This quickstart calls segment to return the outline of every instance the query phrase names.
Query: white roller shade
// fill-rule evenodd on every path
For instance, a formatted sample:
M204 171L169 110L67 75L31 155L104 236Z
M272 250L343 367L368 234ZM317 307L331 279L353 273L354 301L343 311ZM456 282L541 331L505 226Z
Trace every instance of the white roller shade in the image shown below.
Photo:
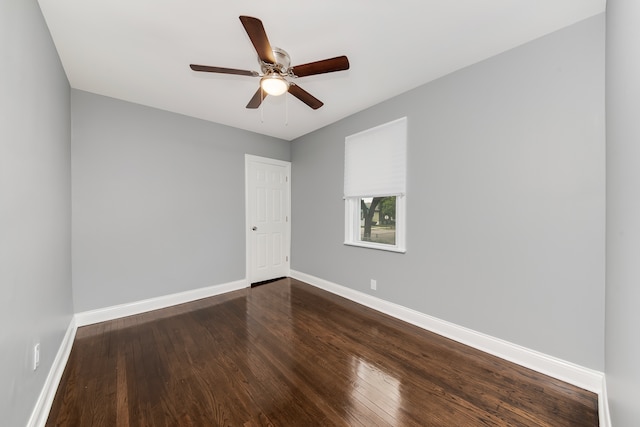
M345 140L345 162L344 197L350 197L404 195L406 191L406 175L407 119L405 117L344 138Z

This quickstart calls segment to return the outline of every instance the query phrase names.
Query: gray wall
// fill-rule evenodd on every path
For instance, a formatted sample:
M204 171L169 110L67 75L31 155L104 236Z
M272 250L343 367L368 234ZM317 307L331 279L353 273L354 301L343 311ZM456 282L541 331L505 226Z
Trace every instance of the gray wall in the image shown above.
M245 279L244 153L286 160L290 158L290 142L80 91L72 90L72 193L73 293L76 312L106 307Z
M71 284L71 239L73 234L73 296L77 312L244 279L244 152L293 162L293 268L368 293L370 278L378 279L376 296L588 367L603 369L604 229L603 16L592 19L453 74L297 140L291 148L288 142L78 91L71 92L35 0L0 0L0 226L0 320L5 325L0 332L0 412L6 425L25 425L74 311ZM609 0L609 20L619 28L609 32L608 124L609 210L607 317L607 373L614 422L620 426L640 423L636 401L640 374L635 363L640 355L633 328L640 320L633 306L640 298L636 285L640 272L633 258L640 240L637 203L638 125L625 112L637 111L638 69L629 41L637 35L638 7L633 0ZM405 115L409 118L408 252L404 255L343 246L342 168L344 136ZM42 344L41 367L31 372L31 349L38 340ZM73 143L70 142L70 114L73 118Z
M612 422L615 426L640 426L640 309L640 198L640 122L638 116L640 108L640 3L636 0L607 0L607 56L606 79L607 101L607 234L606 349L606 374Z
M604 15L600 15L459 71L300 138L292 143L292 268L419 311L590 368L604 370L604 244L605 238ZM408 141L407 254L401 254L344 246L343 162L345 136L403 116L408 116ZM377 279L377 291L369 290L370 279Z
M0 425L21 426L27 423L73 314L71 286L70 209L70 135L69 86L36 0L0 0L0 141L0 325ZM41 365L35 373L31 368L32 348L36 342L41 342Z

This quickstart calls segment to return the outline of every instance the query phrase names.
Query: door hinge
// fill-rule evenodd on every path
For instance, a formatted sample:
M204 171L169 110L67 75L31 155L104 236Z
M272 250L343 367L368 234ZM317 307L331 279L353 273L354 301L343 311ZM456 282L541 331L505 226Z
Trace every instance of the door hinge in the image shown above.
M285 216L285 222L288 222L288 216Z
M285 182L288 182L288 176L285 176Z
M286 263L287 262L289 261L289 257L287 255L285 258Z

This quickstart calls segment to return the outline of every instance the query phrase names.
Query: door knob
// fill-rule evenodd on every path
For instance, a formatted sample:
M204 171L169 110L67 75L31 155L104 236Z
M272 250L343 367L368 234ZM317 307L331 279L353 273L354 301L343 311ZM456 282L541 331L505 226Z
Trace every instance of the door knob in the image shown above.
M256 231L257 230L257 226L253 226L252 229L252 231Z

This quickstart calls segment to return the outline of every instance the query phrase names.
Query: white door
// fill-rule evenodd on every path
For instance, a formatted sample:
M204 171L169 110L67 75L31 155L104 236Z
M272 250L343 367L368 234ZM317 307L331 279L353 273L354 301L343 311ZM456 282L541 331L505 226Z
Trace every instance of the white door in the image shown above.
M245 159L246 183L247 266L247 278L250 284L289 275L290 219L290 173L291 167L289 162L247 155Z

